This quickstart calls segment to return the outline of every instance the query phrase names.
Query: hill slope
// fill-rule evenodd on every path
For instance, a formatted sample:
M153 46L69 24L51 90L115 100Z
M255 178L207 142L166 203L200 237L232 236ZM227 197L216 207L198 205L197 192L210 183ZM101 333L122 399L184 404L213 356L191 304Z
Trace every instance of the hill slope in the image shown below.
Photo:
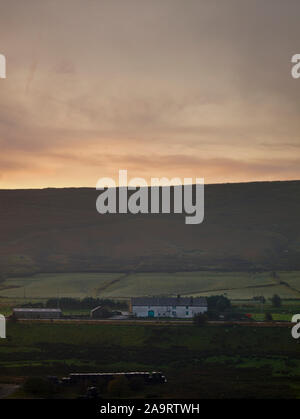
M199 225L185 225L184 215L99 215L94 207L99 192L90 188L76 188L33 190L0 190L0 271L1 275L30 274L36 272L111 271L116 272L214 270L300 270L300 180L289 182L269 182L237 184L209 185L205 187L205 221Z

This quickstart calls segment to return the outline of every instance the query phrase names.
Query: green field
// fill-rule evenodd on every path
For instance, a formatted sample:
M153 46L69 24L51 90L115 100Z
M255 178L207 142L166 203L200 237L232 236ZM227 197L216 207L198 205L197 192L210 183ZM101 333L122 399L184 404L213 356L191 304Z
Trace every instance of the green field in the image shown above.
M130 397L198 398L255 397L300 397L300 363L299 346L291 336L289 328L261 328L236 326L230 327L221 326L217 327L173 326L149 326L49 324L21 324L8 322L7 339L0 342L0 364L2 380L26 376L65 375L71 372L142 370L162 370L168 378L168 384L142 389Z
M120 276L120 273L106 273L90 273L86 274L76 273L72 273L68 274L39 274L32 276L20 278L21 277L10 278L0 284L0 295L4 297L17 298L26 298L33 299L57 297L57 296L64 297L82 298L86 296L97 296L99 287L106 285Z
M197 272L157 273L134 273L130 274L120 273L80 273L42 274L21 278L15 277L6 279L0 286L0 297L34 299L42 299L54 297L69 297L82 298L86 296L117 298L129 298L133 296L160 295L202 295L207 296L217 294L225 294L231 299L251 299L256 296L263 296L268 299L276 293L285 299L293 298L300 299L300 271L289 271L278 272L275 279L270 272L257 273L239 272L223 272L199 271Z

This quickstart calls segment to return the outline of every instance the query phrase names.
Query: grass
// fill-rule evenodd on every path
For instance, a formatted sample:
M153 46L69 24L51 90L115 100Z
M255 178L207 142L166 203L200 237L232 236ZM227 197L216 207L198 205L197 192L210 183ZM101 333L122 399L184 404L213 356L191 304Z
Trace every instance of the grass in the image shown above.
M273 320L276 321L291 321L292 315L288 313L284 314L285 313L273 313L271 312ZM265 319L265 314L261 313L250 313L252 314L252 318L257 321L264 321Z
M2 297L19 298L28 298L32 299L58 297L56 296L65 297L82 298L86 296L98 296L98 288L109 283L120 276L120 274L107 273L70 273L66 274L38 274L33 276L21 278L10 278L1 284L0 293Z
M300 210L299 181L287 182L256 182L252 183L205 185L205 218L203 223L190 228L185 224L184 214L119 214L100 217L95 208L95 202L99 193L93 188L72 188L33 190L0 190L1 202L6 202L0 209L1 240L0 257L1 274L26 274L38 272L107 271L129 272L138 270L163 272L178 270L186 271L217 268L231 271L260 269L277 271L287 269L300 270L300 233L299 214Z
M44 299L56 296L82 298L88 296L108 298L129 298L133 296L158 295L201 295L206 296L218 294L225 294L231 299L251 299L256 296L262 295L266 298L270 298L276 293L285 299L300 298L300 293L296 288L298 281L300 286L300 276L298 271L278 272L278 278L273 278L270 272L257 273L239 272L198 271L193 272L161 273L157 272L151 273L134 273L127 275L120 273L79 273L39 274L23 278L15 277L7 279L0 285L0 296L12 299Z
M256 286L275 284L273 280L265 274L254 275L243 272L216 272L200 271L198 272L179 272L170 274L166 273L153 273L133 274L128 276L119 283L114 284L106 290L107 296L119 296L167 294L169 295L188 294L188 295L206 292L209 294L218 291L223 292L226 290L234 288L242 289L249 286Z
M156 397L175 398L193 397L198 398L215 397L296 397L300 395L296 388L300 378L300 360L297 342L291 336L289 329L276 328L218 327L172 326L135 326L42 324L22 324L8 322L7 339L0 344L0 360L1 374L6 377L40 376L51 375L65 375L71 372L87 371L161 370L167 375L168 383L153 390ZM149 389L146 388L144 393L137 394L138 397L145 397Z

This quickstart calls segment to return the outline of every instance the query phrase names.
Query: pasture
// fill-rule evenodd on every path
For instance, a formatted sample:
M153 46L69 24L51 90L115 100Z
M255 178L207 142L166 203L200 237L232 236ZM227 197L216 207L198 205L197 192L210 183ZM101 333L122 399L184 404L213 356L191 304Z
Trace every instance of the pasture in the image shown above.
M53 297L64 297L83 298L87 296L106 298L123 298L127 299L133 296L163 295L174 296L178 294L189 296L225 294L229 298L234 300L245 299L252 299L256 296L263 296L268 299L276 293L285 299L300 299L300 271L287 271L277 272L275 277L269 272L252 273L242 272L196 271L198 272L191 272L159 273L161 272L145 273L61 273L38 274L21 278L17 277L8 278L0 284L0 297L14 299L25 299L29 300L46 299Z

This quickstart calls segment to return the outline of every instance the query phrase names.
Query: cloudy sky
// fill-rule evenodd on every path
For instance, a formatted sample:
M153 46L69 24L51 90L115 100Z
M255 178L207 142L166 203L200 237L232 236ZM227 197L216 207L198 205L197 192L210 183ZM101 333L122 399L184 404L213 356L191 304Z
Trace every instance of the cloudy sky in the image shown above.
M300 81L291 77L291 56L300 52L300 0L0 0L0 52L7 58L7 79L0 79L0 188L17 188L77 186L94 186L99 178L105 176L117 178L118 169L127 169L129 177L204 177L206 183L247 181L300 179Z

